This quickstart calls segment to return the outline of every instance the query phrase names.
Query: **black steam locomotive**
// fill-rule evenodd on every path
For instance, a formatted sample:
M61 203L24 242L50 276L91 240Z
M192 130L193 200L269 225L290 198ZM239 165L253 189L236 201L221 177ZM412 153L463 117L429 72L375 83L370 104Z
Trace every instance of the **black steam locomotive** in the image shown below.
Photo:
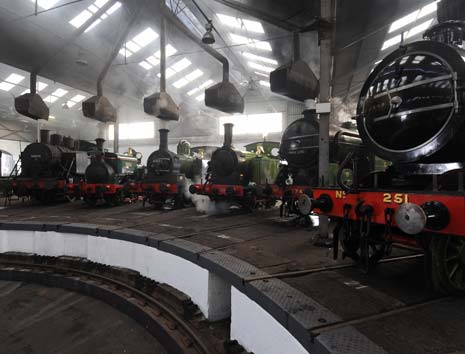
M319 186L319 123L315 109L303 111L304 117L295 121L289 125L283 134L279 151L279 155L284 162L281 166L275 182L274 194L282 201L279 215L287 217L291 215L301 216L310 213L303 206L298 204L299 198L303 195L312 196L312 188ZM359 136L349 129L343 129L332 126L330 130L330 176L329 185L335 185L338 164L350 151L358 156L356 165L341 171L341 178L347 181L352 179L354 167L360 172L365 172L369 171L374 162L373 157L368 155ZM304 208L301 212L300 208Z
M369 76L362 90L357 110L357 124L362 140L371 151L392 163L389 168L358 178L358 183L351 186L340 183L340 189L316 189L312 198L302 202L319 213L328 215L339 222L334 234L335 247L340 237L345 254L362 263L367 269L390 251L393 242L423 246L432 269L432 279L437 288L448 291L465 291L465 208L464 178L465 166L465 52L462 48L465 40L465 21L448 21L435 26L424 34L425 40L403 45L385 58Z
M69 199L74 201L76 198L83 199L89 206L94 206L101 202L107 205L119 205L128 199L132 199L138 192L137 178L136 174L142 157L139 153L133 151L131 155L127 154L121 154L105 151L103 145L105 140L99 137L96 141L96 149L90 153L91 157L91 163L85 170L84 178L80 181L76 183L69 183L66 187L66 192Z
M65 186L69 181L78 180L83 176L86 169L89 164L89 160L87 152L78 150L73 139L68 137L63 138L60 134L50 134L48 130L40 130L41 142L32 143L25 148L20 157L20 170L19 174L11 176L11 184L14 194L20 197L30 197L43 203L47 203L53 201L64 200L65 194Z
M270 153L271 149L264 149L263 146L266 142L262 143L252 144L255 147L261 146L261 148L253 151L241 151L235 148L232 144L233 132L232 134L233 124L224 124L224 142L223 146L215 150L208 165L207 173L205 183L191 185L189 190L193 194L204 195L215 201L223 200L235 203L247 208L254 208L260 205L268 207L274 204L272 184L276 177L279 166L279 159Z
M153 152L149 157L147 163L146 173L140 186L140 190L144 198L143 201L144 205L148 203L153 206L163 207L173 209L182 208L188 201L186 194L188 186L189 180L194 181L201 178L202 170L202 160L191 155L190 144L184 140L180 141L178 145L177 154L168 150L168 129L159 129L160 141L159 149Z

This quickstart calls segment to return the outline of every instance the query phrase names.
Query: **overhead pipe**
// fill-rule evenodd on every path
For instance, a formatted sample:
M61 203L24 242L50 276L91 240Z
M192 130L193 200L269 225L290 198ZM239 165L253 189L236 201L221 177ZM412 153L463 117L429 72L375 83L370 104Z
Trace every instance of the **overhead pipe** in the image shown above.
M163 3L162 6L162 12L163 16L167 19L186 36L198 45L222 64L223 68L223 82L229 82L229 62L226 57L225 57L217 51L208 45L205 44L180 21L177 16L172 13Z

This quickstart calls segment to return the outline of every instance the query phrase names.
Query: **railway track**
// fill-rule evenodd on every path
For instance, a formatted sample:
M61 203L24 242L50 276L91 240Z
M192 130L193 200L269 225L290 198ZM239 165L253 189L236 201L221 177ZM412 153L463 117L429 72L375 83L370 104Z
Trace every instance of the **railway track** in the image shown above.
M116 280L106 276L77 269L54 265L11 261L0 258L0 277L4 280L12 280L39 283L45 285L64 288L68 290L79 292L99 299L109 304L133 318L147 329L170 353L189 354L214 354L225 353L212 348L212 343L207 341L197 333L191 324L174 310L158 299L122 281Z

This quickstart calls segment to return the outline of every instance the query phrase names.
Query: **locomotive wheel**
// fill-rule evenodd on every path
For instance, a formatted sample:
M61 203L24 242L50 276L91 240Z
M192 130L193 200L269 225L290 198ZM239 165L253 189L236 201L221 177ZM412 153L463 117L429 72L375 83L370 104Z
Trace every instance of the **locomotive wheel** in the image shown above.
M435 236L431 242L432 264L432 276L434 285L438 291L448 293L465 293L465 239L461 237L451 236Z
M385 255L386 245L380 237L379 239L375 236L382 235L382 232L377 232L377 230L373 230L371 237L365 240L362 239L360 234L359 223L351 221L347 223L341 221L335 229L335 232L339 232L339 240L341 240L341 244L344 252L344 256L347 256L351 258L362 265L367 272L372 267L376 265L379 260Z

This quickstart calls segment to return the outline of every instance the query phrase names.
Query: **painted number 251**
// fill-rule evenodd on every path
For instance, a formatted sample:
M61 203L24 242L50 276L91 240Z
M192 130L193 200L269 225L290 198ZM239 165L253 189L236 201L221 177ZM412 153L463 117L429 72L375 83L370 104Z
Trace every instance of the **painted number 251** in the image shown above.
M392 203L399 204L408 203L409 201L408 194L396 194L384 193L383 196L383 202L386 203Z

